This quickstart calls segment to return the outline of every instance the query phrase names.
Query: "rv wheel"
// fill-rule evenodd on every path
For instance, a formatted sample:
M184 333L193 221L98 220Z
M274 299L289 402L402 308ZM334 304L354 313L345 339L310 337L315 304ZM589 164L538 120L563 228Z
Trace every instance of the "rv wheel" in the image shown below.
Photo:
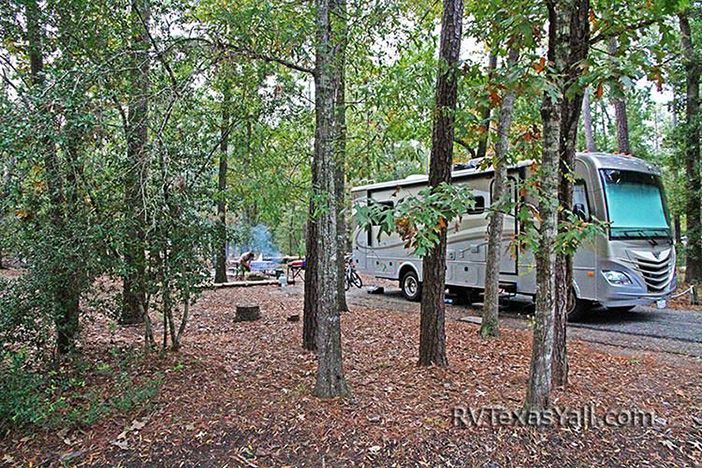
M404 274L400 282L400 285L403 296L407 299L411 301L418 301L421 296L421 283L419 282L417 274L412 270L411 270Z
M576 322L581 320L585 318L588 314L592 308L592 303L586 300L576 299L574 304L568 312L567 321L570 322Z

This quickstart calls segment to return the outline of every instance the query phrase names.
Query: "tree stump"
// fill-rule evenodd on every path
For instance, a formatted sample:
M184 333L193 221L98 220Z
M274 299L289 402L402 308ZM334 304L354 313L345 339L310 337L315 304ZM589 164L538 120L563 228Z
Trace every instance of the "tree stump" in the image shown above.
M260 307L257 305L237 305L236 312L235 321L254 321L260 319Z

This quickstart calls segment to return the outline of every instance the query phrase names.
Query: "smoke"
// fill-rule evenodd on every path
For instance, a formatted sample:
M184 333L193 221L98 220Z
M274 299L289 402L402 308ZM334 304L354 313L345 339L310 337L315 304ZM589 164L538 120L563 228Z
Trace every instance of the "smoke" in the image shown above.
M273 241L270 230L264 224L259 224L250 228L249 242L247 242L245 250L254 251L258 255L262 254L264 258L278 258L282 257L281 253Z

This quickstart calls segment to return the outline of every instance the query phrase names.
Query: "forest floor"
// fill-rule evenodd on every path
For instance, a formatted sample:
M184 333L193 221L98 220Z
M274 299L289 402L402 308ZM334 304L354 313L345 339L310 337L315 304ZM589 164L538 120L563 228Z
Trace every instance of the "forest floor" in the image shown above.
M569 387L554 392L554 405L569 418L559 424L537 427L525 426L513 418L493 422L490 416L503 417L495 410L485 412L479 424L473 424L470 417L453 418L460 409L500 408L519 411L524 400L530 359L531 337L529 330L504 328L499 339L481 340L475 324L449 320L446 325L449 368L417 368L419 315L352 304L351 311L342 315L344 369L352 391L351 397L324 401L312 396L316 365L314 355L300 349L302 323L287 320L302 313L302 285L286 288L266 286L208 291L192 309L192 317L180 351L145 355L141 350L143 339L140 328L117 328L100 316L83 322L81 366L65 366L80 384L66 391L64 400L89 409L96 399L113 402L120 392L129 392L131 405L113 404L98 417L58 428L28 428L11 432L0 440L0 464L144 465L314 466L420 464L455 466L612 465L699 465L702 461L702 362L689 356L663 357L653 352L619 352L573 339L569 344L571 370ZM260 303L263 317L255 322L234 322L236 303ZM594 408L597 424L577 420L574 412ZM625 423L637 412L654 412L656 417Z

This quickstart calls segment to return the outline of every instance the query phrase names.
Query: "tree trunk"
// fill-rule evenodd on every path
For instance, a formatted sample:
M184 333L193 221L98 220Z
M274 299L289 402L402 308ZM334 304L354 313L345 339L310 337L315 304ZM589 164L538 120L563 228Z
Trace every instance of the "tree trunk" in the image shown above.
M600 110L600 121L602 140L602 144L604 148L609 148L610 146L608 134L608 129L611 124L611 121L607 105L602 99L598 99L595 103L599 104Z
M429 176L429 185L432 189L441 183L450 183L453 152L453 141L457 95L457 65L460 53L462 33L463 0L443 0L439 61L432 135L432 146ZM434 365L447 366L445 343L445 306L444 302L447 230L445 226L440 230L438 243L423 259L423 289L421 301L419 365L424 366Z
M540 183L539 210L540 218L538 250L535 254L536 274L535 318L533 330L533 341L530 372L525 405L527 409L541 410L547 408L550 403L552 359L555 309L555 275L558 195L558 170L561 126L562 76L567 58L568 33L570 24L567 6L564 1L553 0L548 3L549 22L548 59L551 79L557 90L557 96L547 92L544 93L541 111L543 126L543 148L540 172Z
M583 118L584 133L586 145L586 150L589 152L596 152L596 147L590 102L590 95L589 90L587 87L584 91L582 108Z
M618 150L619 153L630 154L630 149L628 123L626 105L624 98L615 95L611 101L615 111L615 118L617 134ZM616 36L609 39L608 46L609 53L613 56L617 56L619 53L619 49ZM617 91L623 94L624 92L623 88L619 85L617 85Z
M702 188L702 176L700 166L700 121L702 117L700 113L700 98L699 91L702 66L695 54L688 15L684 13L679 15L683 53L685 60L686 82L686 112L685 135L685 159L687 175L686 206L687 229L686 270L685 279L689 284L696 285L702 283L702 222L701 218Z
M335 143L336 175L335 173L337 208L338 246L339 246L338 261L339 272L337 281L339 304L339 311L348 311L344 284L345 266L344 258L347 252L348 243L346 216L345 170L346 150L346 115L345 92L345 71L346 49L348 37L347 26L347 15L346 0L330 0L330 13L334 19L333 24L335 34L338 39L336 44L337 52L336 64L338 80L335 98Z
M133 29L130 80L130 90L127 129L127 165L125 180L125 236L124 251L125 273L123 279L123 306L120 321L123 325L141 323L146 309L146 282L145 229L146 222L145 199L148 165L148 132L149 57L148 53L149 45L147 30L150 12L149 0L131 0L131 20Z
M231 90L228 76L225 75L223 84L222 99L220 139L220 149L218 179L218 191L217 212L218 221L217 244L217 249L215 263L215 283L222 283L227 282L227 239L226 216L226 202L229 136L231 121L230 105L231 103Z
M335 105L339 83L339 39L335 25L336 19L331 17L330 6L331 0L317 0L316 23L315 109L316 117L315 142L314 146L317 172L317 185L313 189L313 203L317 206L317 274L318 278L317 337L318 366L314 394L322 398L330 398L348 394L349 390L344 377L342 362L338 277L339 273L338 260L339 253L337 220L338 204L336 197Z
M499 280L502 249L503 221L503 215L510 202L509 197L510 193L506 189L507 170L509 145L509 134L511 125L515 95L514 90L510 89L505 95L502 100L497 131L497 138L493 165L494 171L492 203L488 230L488 247L487 251L484 302L480 335L484 337L499 335ZM516 66L519 55L518 50L510 48L508 55L506 69Z
M78 331L78 297L75 276L71 271L71 266L66 264L65 258L57 257L51 262L49 284L53 296L54 318L57 336L57 349L60 354L65 354L74 348L76 335ZM65 198L62 176L56 148L51 135L41 135L41 149L45 168L46 184L49 195L49 221L54 238L59 242L56 249L65 250L60 244L65 241L66 229L64 220ZM25 7L31 79L35 87L41 88L45 85L43 52L43 35L39 7L36 0L27 0Z
M570 13L570 25L565 80L563 92L564 97L561 109L559 191L558 197L561 210L559 212L559 231L569 229L567 222L573 207L573 183L578 126L583 102L583 90L578 83L582 73L581 63L588 58L590 40L588 15L590 9L589 0L572 0L572 9ZM572 256L560 252L557 257L555 285L556 289L556 310L554 324L553 369L552 367L553 383L557 386L566 386L568 376L568 360L566 342L566 330L568 311L574 306Z
M3 166L3 183L1 195L5 200L10 194L10 184L14 167L16 160L14 156L11 156L7 164ZM6 246L8 245L5 240L0 238L0 269L4 269L4 258ZM0 227L4 222L3 213L0 213ZM2 208L0 205L0 211Z
M61 297L63 314L61 320L63 329L59 336L59 350L72 348L79 329L79 310L81 291L81 284L84 280L85 271L80 256L73 255L67 260L70 267L67 284L62 288ZM83 172L83 167L80 161L80 144L84 137L84 131L75 123L79 118L74 109L67 110L65 130L66 135L65 152L67 173L64 194L66 201L66 213L80 214L79 177ZM65 231L69 240L83 234L74 228L70 228Z
M491 114L491 106L488 104L483 108L481 118L481 133L476 154L476 158L482 158L486 155L489 138ZM488 61L487 74L489 83L491 81L497 66L497 54L493 51L489 53Z
M318 258L317 251L317 223L315 216L314 200L310 200L308 214L306 244L304 282L303 336L302 341L303 349L311 351L317 351L316 337L317 333L318 282L317 269ZM313 160L312 167L312 187L316 187L315 164Z

